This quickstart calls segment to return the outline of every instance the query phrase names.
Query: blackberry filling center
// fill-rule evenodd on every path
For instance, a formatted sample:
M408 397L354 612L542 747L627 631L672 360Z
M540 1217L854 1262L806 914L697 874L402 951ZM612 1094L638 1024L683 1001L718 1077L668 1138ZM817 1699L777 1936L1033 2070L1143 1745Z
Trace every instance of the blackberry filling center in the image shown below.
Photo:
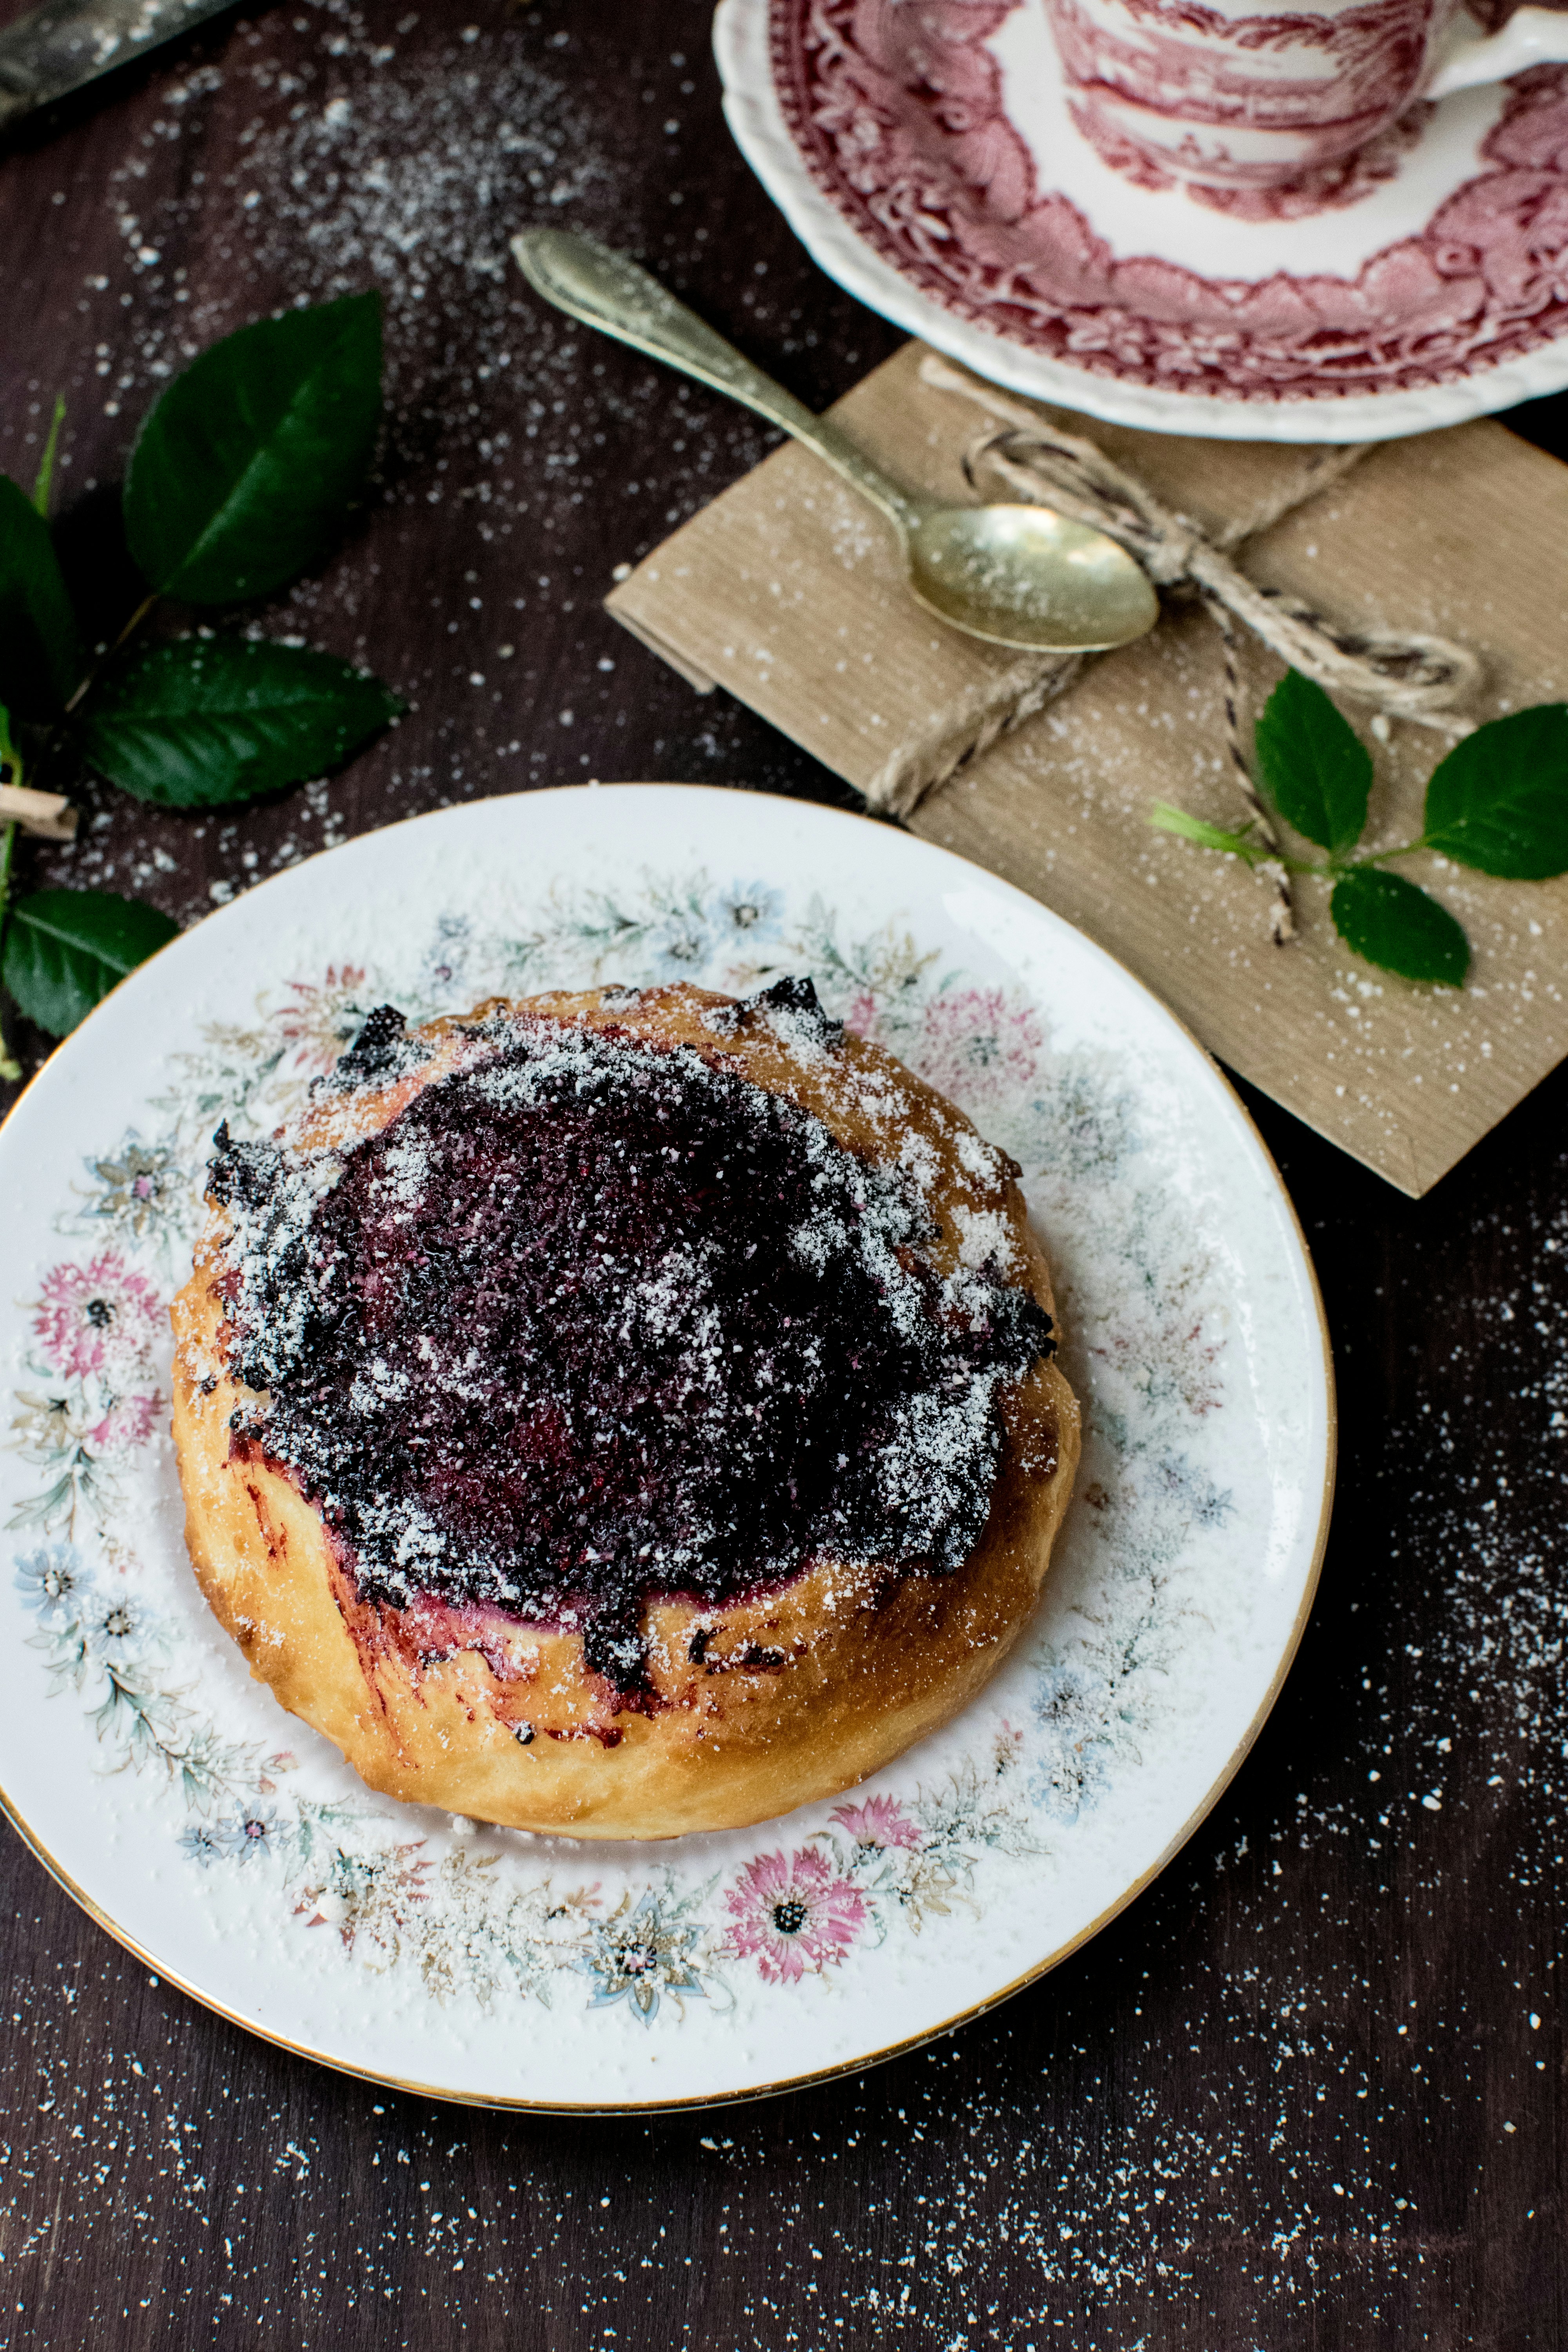
M235 1435L288 1471L323 1516L363 1597L404 1607L424 1591L583 1631L588 1664L626 1696L647 1686L642 1612L658 1595L721 1604L830 1559L942 1572L968 1557L987 1518L1000 1450L1000 1387L1051 1349L1048 1318L994 1265L942 1277L928 1253L934 1228L911 1181L843 1148L817 1118L685 1048L515 1017L489 1032L477 1062L430 1084L382 1131L337 1154L217 1140L210 1189L229 1204L231 1370L263 1400L235 1413Z

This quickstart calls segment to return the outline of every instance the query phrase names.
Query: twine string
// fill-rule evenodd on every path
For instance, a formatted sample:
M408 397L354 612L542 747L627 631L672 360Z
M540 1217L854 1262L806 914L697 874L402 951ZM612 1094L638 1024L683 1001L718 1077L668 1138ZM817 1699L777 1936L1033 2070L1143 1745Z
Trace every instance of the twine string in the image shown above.
M1259 793L1247 760L1242 735L1241 707L1242 696L1238 656L1239 635L1228 611L1214 600L1205 600L1221 635L1224 656L1224 705L1229 761L1238 791L1251 812L1258 835L1275 855L1259 867L1272 886L1273 897L1269 911L1269 929L1276 945L1287 944L1295 935L1295 906L1289 875L1283 860L1283 848L1270 811Z
M1367 454L1369 444L1314 450L1294 478L1214 533L1165 506L1144 484L1097 446L930 353L919 372L931 387L968 399L996 421L963 454L964 474L981 497L996 482L1020 501L1041 504L1106 531L1132 553L1160 590L1198 596L1218 627L1225 650L1226 724L1232 768L1249 809L1270 848L1280 845L1249 773L1243 749L1238 647L1243 628L1324 688L1457 740L1473 726L1455 710L1479 688L1482 665L1469 648L1429 633L1342 629L1300 599L1255 583L1232 559L1236 550L1342 479ZM1074 682L1088 656L1022 655L940 709L890 757L866 789L871 806L907 816L932 791ZM1288 877L1273 865L1275 937L1289 938L1293 928Z

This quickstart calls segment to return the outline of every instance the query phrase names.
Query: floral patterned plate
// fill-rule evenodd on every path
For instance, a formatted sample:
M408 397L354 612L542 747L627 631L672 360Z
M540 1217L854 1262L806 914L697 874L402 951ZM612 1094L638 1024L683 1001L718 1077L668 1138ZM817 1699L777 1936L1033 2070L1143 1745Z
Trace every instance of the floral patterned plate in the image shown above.
M542 793L437 814L354 842L263 884L134 973L50 1062L0 1133L0 1192L8 1208L0 1339L14 1402L0 1480L7 1547L0 1622L13 1675L0 1727L0 1787L23 1836L94 1916L165 1978L276 2042L364 2075L471 2101L597 2110L741 2098L863 2063L943 2030L1030 1979L1094 1933L1162 1867L1225 1786L1265 1716L1302 1629L1326 1526L1333 1460L1331 1376L1313 1275L1288 1201L1252 1128L1214 1066L1142 986L1058 917L948 854L851 815L736 793L634 785ZM1084 1465L1038 1618L1000 1676L961 1718L847 1797L754 1829L650 1846L583 1845L479 1826L368 1792L325 1742L279 1708L208 1615L187 1565L168 1426L168 1300L186 1270L212 1129L268 1129L385 999L423 1018L501 991L686 977L737 991L808 971L831 1011L901 1055L1017 1159L1058 1273L1067 1369L1087 1409Z

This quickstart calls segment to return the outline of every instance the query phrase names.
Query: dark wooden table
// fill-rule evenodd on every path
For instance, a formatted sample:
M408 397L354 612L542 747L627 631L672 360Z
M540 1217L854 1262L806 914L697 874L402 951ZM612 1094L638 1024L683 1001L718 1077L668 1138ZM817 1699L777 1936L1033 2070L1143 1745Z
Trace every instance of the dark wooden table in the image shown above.
M1317 1253L1338 1353L1345 1427L1338 1510L1317 1610L1289 1684L1249 1763L1177 1863L1091 1948L999 2012L926 2053L814 2094L678 2122L519 2120L383 2094L268 2049L148 1978L7 1834L0 2342L17 2345L606 2347L832 2346L1294 2352L1296 2347L1559 2347L1568 2334L1563 2246L1563 1469L1568 1449L1568 1228L1562 1075L1416 1206L1255 1100ZM0 163L0 466L29 483L54 393L67 396L63 541L106 627L129 601L111 499L137 420L183 353L296 296L380 284L387 300L392 426L376 503L353 545L268 617L390 676L416 705L405 725L330 784L217 821L161 815L91 790L79 848L25 856L25 875L141 891L188 923L253 880L356 831L465 798L589 776L715 781L841 801L840 785L733 704L699 698L601 614L608 577L761 456L766 436L748 419L541 312L504 258L504 234L530 218L570 221L638 250L814 405L836 396L898 340L816 272L740 162L721 121L704 0L402 6L401 0L299 0L209 31L64 109ZM1568 456L1568 402L1512 420Z

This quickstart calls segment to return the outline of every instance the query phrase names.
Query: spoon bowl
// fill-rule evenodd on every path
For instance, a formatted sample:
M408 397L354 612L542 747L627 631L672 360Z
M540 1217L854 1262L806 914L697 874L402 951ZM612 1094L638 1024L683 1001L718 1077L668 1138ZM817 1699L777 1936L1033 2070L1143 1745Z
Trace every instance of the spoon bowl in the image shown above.
M901 541L910 588L919 601L946 624L988 643L1045 654L1106 650L1131 642L1152 627L1160 611L1154 589L1138 562L1109 534L1039 506L1017 503L955 507L907 489L882 472L831 418L817 416L741 354L638 266L591 239L561 230L534 228L512 238L512 251L531 286L558 310L742 402L807 446L882 512Z
M1098 651L1130 642L1150 630L1158 616L1158 599L1144 570L1108 534L1039 506L999 502L977 507L935 507L925 509L905 540L910 583L919 600L947 623L989 643L1043 651Z

